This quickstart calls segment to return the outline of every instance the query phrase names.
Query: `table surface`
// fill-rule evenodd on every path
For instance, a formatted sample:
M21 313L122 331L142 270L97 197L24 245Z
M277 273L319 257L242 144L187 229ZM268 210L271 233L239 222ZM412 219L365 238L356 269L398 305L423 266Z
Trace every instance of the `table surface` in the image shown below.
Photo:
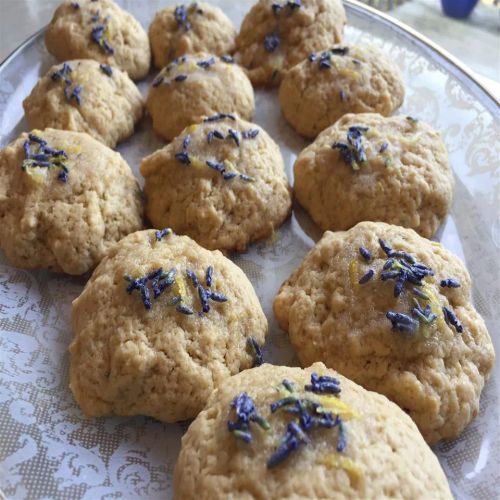
M394 17L416 29L447 50L471 68L483 83L496 95L500 97L500 26L499 9L493 6L493 0L486 0L480 2L468 20L457 20L446 17L442 14L439 0L409 0L390 12ZM60 0L0 0L0 62L28 37L48 23L56 6L60 3Z

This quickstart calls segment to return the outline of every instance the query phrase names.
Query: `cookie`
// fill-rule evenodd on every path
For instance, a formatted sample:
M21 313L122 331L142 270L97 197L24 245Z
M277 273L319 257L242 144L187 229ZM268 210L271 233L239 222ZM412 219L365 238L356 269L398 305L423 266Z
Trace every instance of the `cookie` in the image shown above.
M246 70L253 84L259 86L274 87L279 85L284 74L312 52L324 49L342 41L343 30L347 19L341 0L295 0L278 2L271 0L259 0L251 9L244 19L236 41L237 49L235 58Z
M105 415L146 415L168 422L193 418L202 409L212 390L230 376L261 361L260 346L265 340L267 321L252 286L242 271L220 253L205 250L188 237L174 235L171 230L149 231L132 233L115 245L96 269L81 295L73 302L72 315L74 339L71 345L70 387L83 412L90 417Z
M453 499L446 478L437 459L420 435L417 428L407 415L383 396L366 390L319 362L306 369L283 367L266 364L231 377L212 394L205 408L192 423L182 439L182 447L174 473L174 499L181 500L195 498L202 492L202 498L249 498L270 499L285 498L358 499L362 498L439 499Z
M141 173L145 177L146 213L154 227L171 227L178 233L186 234L208 249L218 249L225 252L245 250L249 243L270 235L287 217L291 210L291 196L281 154L278 146L261 127L229 114L208 116L202 123L188 127L172 143L144 159L141 165Z
M139 91L126 73L117 68L88 59L70 61L52 67L38 82L30 94L23 102L26 117L31 128L53 128L84 132L112 148L133 134L135 125L143 115L143 100Z
M17 267L28 269L42 268L57 272L80 275L94 268L113 244L128 234L142 228L142 203L140 189L129 167L121 156L86 134L52 129L34 130L29 134L24 133L0 152L0 246L9 261Z
M135 80L143 78L147 75L150 65L151 54L148 36L138 21L131 15L111 0L86 0L70 1L66 0L58 6L48 27L45 36L45 43L48 51L59 61L65 61L73 59L92 59L108 65L117 66Z
M167 65L172 59L177 58L187 53L194 53L203 52L225 57L227 60L231 60L230 54L235 50L236 31L232 23L222 10L205 2L190 3L167 7L157 12L149 28L149 35L155 67L162 68Z
M286 330L303 366L319 360L368 389L384 394L412 417L424 437L429 443L456 438L478 413L480 395L494 365L494 349L484 322L471 303L471 284L469 275L462 262L439 243L422 238L412 230L381 223L363 222L346 232L327 232L305 258L301 265L282 286L274 302L274 311L281 327Z
M153 82L147 100L147 108L152 118L154 131L169 142L180 134L184 128L200 121L205 117L219 113L236 113L244 119L251 120L255 111L254 92L250 82L241 68L226 58L221 58L204 53L198 53L183 56L174 60L161 71Z
M313 138L344 115L348 113L361 113L376 112L388 117L403 103L405 93L403 80L400 71L390 58L373 46L338 45L332 49L318 53L312 53L289 71L283 79L279 91L279 99L283 116L298 133L306 137Z
M450 209L454 185L454 178L448 162L448 154L440 134L424 123L407 116L384 117L377 114L348 114L319 135L317 139L300 154L294 165L295 182L294 191L299 202L323 230L345 230L364 220L381 221L412 228L425 237L431 237L446 217Z

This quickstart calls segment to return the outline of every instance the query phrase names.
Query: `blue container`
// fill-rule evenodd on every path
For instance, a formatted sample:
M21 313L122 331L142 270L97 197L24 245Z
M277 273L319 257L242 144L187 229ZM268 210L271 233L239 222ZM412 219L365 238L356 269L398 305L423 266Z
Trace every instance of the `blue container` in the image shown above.
M467 18L471 13L479 0L441 0L443 10L446 15L452 17L462 19Z

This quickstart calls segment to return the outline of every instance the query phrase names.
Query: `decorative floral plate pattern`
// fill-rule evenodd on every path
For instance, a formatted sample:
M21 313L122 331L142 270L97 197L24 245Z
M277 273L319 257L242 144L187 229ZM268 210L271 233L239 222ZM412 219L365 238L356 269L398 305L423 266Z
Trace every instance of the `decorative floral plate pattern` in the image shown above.
M180 439L188 424L168 425L146 418L105 418L86 420L80 412L68 388L68 347L71 338L70 317L71 302L82 290L86 279L55 275L45 272L28 272L11 267L0 252L0 492L8 498L85 498L169 498L172 494L172 473L180 446ZM480 86L444 55L384 17L351 2L346 2L349 23L345 41L378 45L394 58L403 71L408 94L401 112L423 119L442 131L448 147L457 183L452 213L437 238L464 259L473 277L475 305L484 317L499 353L497 305L500 297L498 257L498 186L499 130L497 105ZM480 415L457 440L439 444L435 449L457 499L495 499L500 491L499 363L482 396ZM279 364L298 364L286 336L280 331L272 314L271 302L281 283L299 263L321 234L298 206L292 217L277 233L276 238L253 246L248 253L233 258L248 275L256 289L271 324L265 351L267 361ZM28 127L23 115L22 102L38 79L55 61L46 51L41 31L29 40L0 67L0 147L4 146ZM256 91L258 121L280 145L290 179L294 160L306 143L287 126L280 114L276 91ZM146 118L132 139L118 148L138 175L139 160L163 144L152 132L150 123ZM147 27L158 8L169 2L130 0L119 2ZM237 25L254 1L215 0ZM141 92L146 93L151 78L140 84Z

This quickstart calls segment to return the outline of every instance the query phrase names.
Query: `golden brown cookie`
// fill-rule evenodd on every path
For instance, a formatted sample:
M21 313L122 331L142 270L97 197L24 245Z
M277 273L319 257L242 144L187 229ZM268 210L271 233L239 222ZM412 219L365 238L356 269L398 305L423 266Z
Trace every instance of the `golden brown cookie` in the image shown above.
M257 355L267 332L267 321L252 286L241 269L220 253L205 250L188 237L174 235L171 230L150 230L131 234L112 247L93 274L82 293L73 303L72 316L74 339L71 346L70 388L86 416L117 415L148 415L163 421L172 422L195 417L203 407L213 389L232 375L261 361Z
M282 286L274 302L274 311L282 328L286 330L303 366L319 360L366 388L383 394L396 403L411 416L428 442L456 438L479 412L479 397L494 365L494 349L484 322L471 303L471 284L469 274L461 261L438 243L420 237L412 230L381 223L363 222L346 232L327 232L305 258L301 265Z
M311 54L287 73L280 86L279 97L282 112L284 117L299 134L313 138L345 114L375 112L387 116L392 114L403 103L405 91L401 72L389 57L373 46L338 45L329 50Z
M324 49L342 41L343 30L346 20L344 9L341 0L291 0L287 1L259 0L251 9L244 19L237 37L236 61L245 68L253 84L258 86L277 87L285 73L312 52Z
M454 185L453 174L449 165L447 151L440 134L424 123L408 116L383 117L379 114L347 114L331 127L322 132L314 142L301 152L294 165L295 182L294 191L299 202L323 230L345 230L365 220L381 221L415 229L422 236L431 238L445 219L450 209Z
M143 115L143 99L138 89L125 72L117 68L88 59L68 61L62 64L53 66L38 82L30 94L23 102L26 117L31 128L53 128L84 132L112 148L133 134L135 125Z
M255 111L254 92L251 84L242 69L229 59L219 57L204 53L183 55L168 64L157 76L153 82L147 98L147 108L152 118L154 131L168 141L172 140L191 124L200 122L204 117L213 115L217 113L236 113L246 120L252 120Z
M159 68L166 66L168 62L185 54L203 52L225 57L227 60L231 60L230 54L235 50L236 31L231 21L220 8L205 2L194 2L190 4L182 4L167 7L157 12L149 28L149 37L155 66Z
M151 54L148 36L138 21L132 15L121 9L113 0L80 0L74 1L64 0L56 10L45 34L45 43L48 51L60 61L66 61L74 59L93 59L105 64L119 67L135 80L143 78L147 75L150 65Z
M213 115L197 125L193 125L184 130L172 143L144 159L141 165L141 172L145 178L146 213L154 227L172 227L177 233L189 235L205 248L229 252L234 250L244 251L250 242L269 236L291 212L291 195L279 147L262 128L239 118L235 115Z
M265 365L241 373L225 381L211 396L206 407L193 422L182 439L182 446L174 474L174 499L184 500L200 497L204 499L227 498L262 499L294 498L351 500L392 498L405 499L453 499L446 478L436 457L423 439L415 425L406 414L382 395L367 391L319 362L306 369Z
M0 246L11 263L18 267L30 269L44 268L53 271L77 275L82 274L94 268L113 244L128 234L142 228L142 202L140 189L129 167L121 156L86 134L52 129L34 130L29 134L24 133L0 152Z

